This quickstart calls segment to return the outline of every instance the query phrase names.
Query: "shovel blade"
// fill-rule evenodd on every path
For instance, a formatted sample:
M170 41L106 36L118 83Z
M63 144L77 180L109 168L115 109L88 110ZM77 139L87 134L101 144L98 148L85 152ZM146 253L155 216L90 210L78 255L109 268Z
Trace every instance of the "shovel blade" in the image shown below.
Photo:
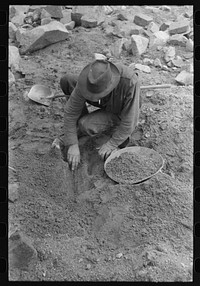
M32 100L38 103L46 106L50 106L51 102L51 99L49 99L46 97L53 96L53 93L50 88L44 85L35 84L31 89L28 94L28 97Z

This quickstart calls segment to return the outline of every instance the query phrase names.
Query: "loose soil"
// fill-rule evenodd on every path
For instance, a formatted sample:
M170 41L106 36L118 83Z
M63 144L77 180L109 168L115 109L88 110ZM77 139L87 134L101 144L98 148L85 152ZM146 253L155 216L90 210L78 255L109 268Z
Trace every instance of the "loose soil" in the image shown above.
M61 93L59 82L65 72L78 75L82 68L92 60L94 53L101 53L115 41L116 37L107 37L100 28L88 29L77 27L73 31L70 39L50 46L26 56L22 56L25 78L19 78L9 90L9 165L17 170L9 169L9 183L19 183L18 198L14 203L9 202L9 236L17 229L28 236L37 252L37 260L26 272L17 268L9 268L9 280L26 281L174 281L192 281L193 252L193 88L181 86L163 90L155 90L151 96L147 98L145 90L141 92L143 103L141 108L139 124L131 137L130 146L143 146L153 149L161 154L165 161L162 172L139 185L118 184L108 178L103 169L103 163L95 147L107 138L95 138L96 142L84 137L80 140L81 156L81 163L75 174L72 174L60 151L51 147L53 140L62 134L65 98L58 98L48 107L40 105L28 99L25 92L30 90L33 84L44 84L50 87L56 92ZM174 79L181 69L166 71L151 66L152 74L141 74L141 85L154 84L175 83ZM188 11L188 6L172 6L171 14L161 11L155 14L149 13L142 6L136 8L160 21L175 19L180 13ZM153 59L158 57L163 61L163 52L150 50L140 58L135 58L123 52L120 61L125 64L140 63L143 56ZM185 48L176 46L176 54L182 56L185 52ZM127 8L135 10L134 6Z
M134 153L129 152L125 152L119 155L119 157L114 158L109 161L106 166L106 172L113 180L117 182L130 184L131 183L143 181L144 179L148 178L156 173L162 166L162 160L159 156L154 150L142 148Z

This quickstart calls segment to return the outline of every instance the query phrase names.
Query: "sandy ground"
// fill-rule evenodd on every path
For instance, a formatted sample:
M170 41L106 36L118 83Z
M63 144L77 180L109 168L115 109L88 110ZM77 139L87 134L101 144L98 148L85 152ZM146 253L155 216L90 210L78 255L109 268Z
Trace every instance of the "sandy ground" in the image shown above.
M55 100L49 108L28 100L24 93L35 83L47 84L55 91L60 93L59 80L66 73L78 74L84 66L92 60L94 52L101 52L112 43L114 39L106 36L100 28L86 29L80 27L75 29L70 40L55 44L27 56L23 56L25 78L21 78L9 89L9 165L16 169L16 172L9 170L9 183L17 182L19 186L18 199L13 203L9 202L9 234L18 229L28 236L37 252L37 261L26 271L9 268L9 280L38 281L176 281L192 281L193 240L193 87L189 86L185 87L179 86L169 89L154 91L151 97L146 97L146 92L142 92L143 101L139 124L132 136L130 146L142 146L152 148L160 153L165 161L163 170L150 180L138 185L121 185L114 182L106 176L103 167L103 162L99 157L90 139L84 138L80 141L82 159L81 164L75 175L71 174L67 163L63 161L60 152L51 149L51 144L62 132L65 98L60 98ZM168 72L152 67L152 74L142 74L141 84L150 84L175 83L174 79L180 70ZM140 61L123 52L121 62L125 64ZM153 59L162 56L162 51L148 51L144 56ZM177 54L183 56L186 48L176 47ZM173 9L172 16L178 11L183 12L183 7Z

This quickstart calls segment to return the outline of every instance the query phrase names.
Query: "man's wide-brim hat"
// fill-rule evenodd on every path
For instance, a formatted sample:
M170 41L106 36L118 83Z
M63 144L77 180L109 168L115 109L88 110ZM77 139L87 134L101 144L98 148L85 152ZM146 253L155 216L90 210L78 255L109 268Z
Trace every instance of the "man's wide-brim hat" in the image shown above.
M117 67L112 63L108 61L104 60L96 60L90 64L87 65L81 72L78 79L78 87L82 95L87 99L91 101L96 101L103 97L107 95L118 85L120 78L120 73Z

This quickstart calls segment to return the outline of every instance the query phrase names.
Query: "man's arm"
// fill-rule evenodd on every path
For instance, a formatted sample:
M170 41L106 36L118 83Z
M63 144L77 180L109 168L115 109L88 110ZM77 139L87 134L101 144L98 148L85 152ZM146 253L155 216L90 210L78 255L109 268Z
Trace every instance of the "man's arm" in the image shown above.
M78 144L77 131L77 121L81 114L83 108L85 104L85 99L81 94L77 87L73 90L73 91L70 97L65 106L64 119L64 142L65 146L74 145L74 144Z
M131 85L127 90L128 96L126 96L125 102L122 111L120 115L121 121L120 125L119 125L109 141L111 145L116 147L123 143L131 134L137 125L138 124L139 116L139 110L140 90L140 83L137 81Z

